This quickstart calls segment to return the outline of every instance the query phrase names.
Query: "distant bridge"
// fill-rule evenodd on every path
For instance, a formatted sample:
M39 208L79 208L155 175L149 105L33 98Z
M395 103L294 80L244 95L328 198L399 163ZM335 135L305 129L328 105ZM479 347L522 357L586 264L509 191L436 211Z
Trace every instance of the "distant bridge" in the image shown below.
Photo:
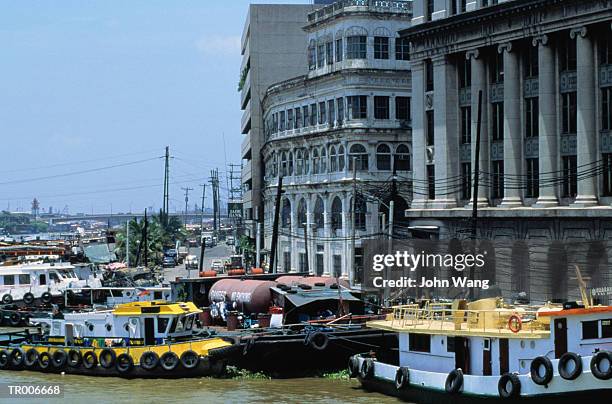
M60 223L88 221L98 221L112 224L113 225L125 223L129 220L136 218L140 219L144 217L144 213L123 213L109 214L104 213L100 214L67 215L65 215L49 218L50 222L55 224ZM170 216L177 217L190 223L199 223L202 215L198 213L191 212L186 214L178 213L170 213ZM203 214L205 220L213 218L213 214L209 212ZM228 218L226 214L222 213L221 216L221 220L223 221ZM154 215L148 213L148 218L157 215L157 211Z

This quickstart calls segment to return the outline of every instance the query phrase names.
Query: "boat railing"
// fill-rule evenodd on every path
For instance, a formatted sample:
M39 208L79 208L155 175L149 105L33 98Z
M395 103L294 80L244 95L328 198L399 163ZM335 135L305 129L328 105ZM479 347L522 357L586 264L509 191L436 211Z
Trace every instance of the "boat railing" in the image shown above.
M415 304L411 304L393 307L392 320L392 326L396 328L421 329L444 331L455 331L513 333L529 333L549 331L549 322L540 321L536 311L530 311L519 308L504 308L471 310L455 308L452 303L435 303L427 302L422 306Z

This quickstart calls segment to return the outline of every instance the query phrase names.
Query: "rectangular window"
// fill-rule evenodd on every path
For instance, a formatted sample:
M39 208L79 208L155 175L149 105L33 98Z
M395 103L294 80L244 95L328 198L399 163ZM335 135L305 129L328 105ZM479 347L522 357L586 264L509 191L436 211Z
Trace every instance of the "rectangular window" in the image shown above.
M301 109L302 108L298 107L296 108L295 109L295 123L294 128L297 129L301 127L302 127L302 120L301 113Z
M603 153L602 156L602 169L603 173L602 174L603 186L602 188L603 196L612 196L612 153Z
M287 273L291 271L291 252L289 251L284 251L283 254L283 268L285 273Z
M31 282L30 275L28 274L20 274L18 277L19 281L19 285L29 285Z
M601 126L604 131L612 131L612 87L601 88L601 107L602 121Z
M524 55L524 78L537 78L539 74L538 48L538 47L533 46L528 46L528 47Z
M492 181L493 185L492 190L492 198L496 199L500 199L504 197L504 160L499 160L497 161L492 161L493 171L492 175L493 175Z
M341 124L343 122L344 118L344 99L342 98L338 98L337 101L337 120L338 124Z
M318 68L322 68L324 66L325 62L325 44L319 44L317 48L317 66Z
M446 351L454 353L455 351L455 337L453 336L447 336L446 339Z
M427 165L427 169L428 191L428 198L431 200L435 199L436 192L435 191L435 166L433 165Z
M504 68L503 63L503 55L495 51L493 58L490 71L491 73L491 83L502 83L503 81Z
M325 123L327 119L326 108L326 103L324 100L323 102L319 102L319 110L318 123L321 124Z
M567 197L572 198L576 196L577 192L577 161L576 156L562 156L562 170L563 168L562 177L562 187L563 197Z
M310 111L310 124L311 126L315 126L317 123L317 104L311 104Z
M293 109L289 109L287 112L287 121L288 119L287 129L290 130L294 129L294 114Z
M461 181L462 185L462 200L470 200L471 198L472 185L471 174L471 162L461 163L461 173L462 177Z
M335 117L335 105L334 100L330 100L327 102L328 116L328 122L330 126L333 126L334 125Z
M425 0L425 8L426 16L425 14L426 20L427 21L432 21L432 18L434 10L434 0Z
M582 339L595 339L599 338L599 321L597 320L594 320L590 321L583 321L582 324Z
M427 334L423 334L409 333L409 351L418 352L431 352L431 336Z
M342 256L337 254L333 254L333 276L336 277L340 277L342 274Z
M396 60L402 60L406 61L410 60L410 43L408 38L396 38L395 43L395 54Z
M434 77L433 64L431 60L427 60L426 59L425 64L426 87L425 91L429 92L434 90Z
M4 275L4 285L15 285L15 276L13 275Z
M341 62L343 59L343 42L341 38L335 41L335 62Z
M404 97L397 96L395 99L396 115L396 119L410 121L411 119L410 101L410 97Z
M539 133L539 101L537 97L525 99L525 137L527 138L538 137Z
M612 64L612 37L610 36L603 38L603 37L599 39L599 59L600 65L607 65Z
M389 37L374 37L374 59L389 59Z
M367 119L367 96L348 96L347 99L348 107L349 111L348 111L350 119Z
M347 42L347 48L346 59L366 59L367 55L367 36L351 36L346 38Z
M426 146L432 146L435 144L434 117L434 111L430 110L426 112Z
M308 56L309 70L315 70L317 65L316 64L316 49L313 44L313 46L308 47Z
M462 57L460 62L458 63L459 85L460 88L466 88L471 86L471 60L467 59L466 57Z
M602 319L601 322L601 338L612 338L612 319Z
M559 47L559 55L560 71L564 72L567 71L575 71L577 66L576 45L576 41L569 38L563 40Z
M577 107L576 92L571 92L562 94L562 134L576 134L577 118Z
M326 48L326 56L327 64L329 65L333 64L333 42L330 41L325 44Z
M504 118L503 109L503 102L492 103L492 140L499 141L503 140L504 136L504 127L503 122Z
M306 254L304 253L299 253L299 271L301 272L305 272L307 271L306 258Z
M467 0L460 0L460 11L461 13L465 13L467 10Z
M310 125L309 107L308 106L304 106L303 109L303 126L306 127Z
M535 198L539 197L539 160L536 158L532 158L530 159L526 159L527 183L526 191L525 196L528 198Z
M280 120L279 127L280 131L284 131L286 127L285 112L286 111L281 111L280 114Z
M389 119L389 96L374 96L374 111L375 119Z
M462 144L471 144L471 107L461 107L461 140Z
M170 319L168 318L161 317L157 317L157 332L161 334L165 332Z

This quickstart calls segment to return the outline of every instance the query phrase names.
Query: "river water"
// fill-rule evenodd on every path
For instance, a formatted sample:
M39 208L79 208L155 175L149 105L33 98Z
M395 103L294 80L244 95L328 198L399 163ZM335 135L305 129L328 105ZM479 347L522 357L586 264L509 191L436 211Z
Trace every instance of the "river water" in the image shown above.
M0 376L0 383L60 384L65 396L61 399L34 399L28 398L8 400L0 398L0 403L81 403L85 404L116 403L243 403L376 403L397 403L396 399L381 394L363 391L356 380L333 380L317 378L259 380L235 379L216 379L210 378L167 380L161 379L151 379L127 380L118 378L92 377L73 375L47 374L25 371L1 371Z

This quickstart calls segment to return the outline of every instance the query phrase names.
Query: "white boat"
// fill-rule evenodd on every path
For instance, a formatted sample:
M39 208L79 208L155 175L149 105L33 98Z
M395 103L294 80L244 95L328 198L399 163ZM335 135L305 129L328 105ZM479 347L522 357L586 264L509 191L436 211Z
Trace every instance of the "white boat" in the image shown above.
M16 302L21 302L31 306L37 299L44 303L50 303L53 297L62 295L67 288L92 288L102 286L101 277L87 267L76 267L66 262L44 262L40 261L14 265L0 266L0 301L5 304L10 304Z
M399 355L395 358L376 358L374 354L357 355L351 358L349 365L351 376L358 377L364 388L383 392L418 403L499 401L510 402L577 402L582 399L601 399L612 398L612 306L592 306L587 300L586 304L547 305L538 307L504 305L501 299L491 298L468 303L461 299L448 304L428 302L394 307L386 319L367 323L371 327L399 333Z

